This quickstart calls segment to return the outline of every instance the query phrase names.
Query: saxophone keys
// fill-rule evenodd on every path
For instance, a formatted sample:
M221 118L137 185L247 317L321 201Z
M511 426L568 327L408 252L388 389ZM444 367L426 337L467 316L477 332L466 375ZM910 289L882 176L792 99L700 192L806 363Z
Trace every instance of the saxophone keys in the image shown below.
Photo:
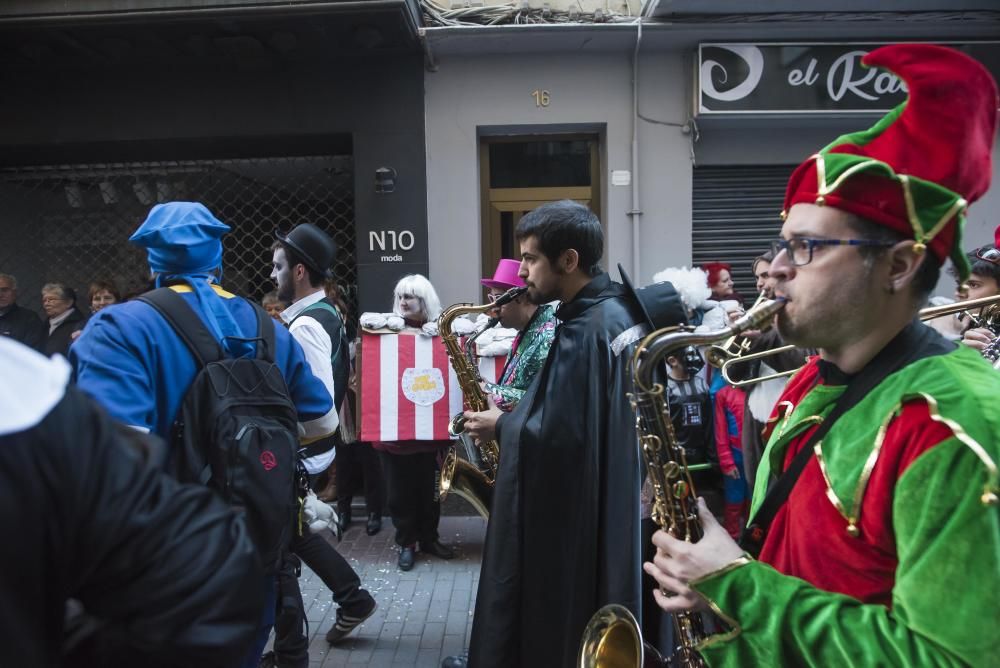
M680 467L678 463L674 461L669 461L662 465L663 474L666 480L674 479L678 477L680 472Z
M687 482L683 480L679 480L673 484L673 494L676 499L683 499L687 497L690 491Z

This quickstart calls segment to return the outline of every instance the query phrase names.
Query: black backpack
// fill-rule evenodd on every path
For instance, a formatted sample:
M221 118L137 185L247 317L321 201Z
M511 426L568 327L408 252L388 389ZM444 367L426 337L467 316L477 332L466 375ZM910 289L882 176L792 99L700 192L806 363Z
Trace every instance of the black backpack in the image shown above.
M236 512L242 513L268 574L275 572L290 541L298 511L297 485L299 474L297 412L280 369L275 362L275 323L261 308L253 304L257 318L256 357L230 358L195 311L171 288L159 288L139 298L159 311L188 347L199 366L172 427L166 470L182 482L197 482L215 488Z

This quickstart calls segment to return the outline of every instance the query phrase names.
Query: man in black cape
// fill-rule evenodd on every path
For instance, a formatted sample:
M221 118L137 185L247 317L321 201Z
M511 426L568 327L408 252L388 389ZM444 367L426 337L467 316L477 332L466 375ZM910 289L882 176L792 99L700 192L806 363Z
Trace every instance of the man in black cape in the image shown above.
M494 420L501 453L477 598L468 665L474 668L521 666L555 668L574 665L583 630L592 614L604 604L619 603L640 617L641 550L639 493L644 473L635 430L635 418L626 394L632 390L631 359L636 345L651 328L683 321L683 304L669 283L662 283L637 292L612 280L598 265L603 252L603 232L598 218L586 207L567 200L541 206L523 217L516 229L522 255L520 274L527 282L529 299L536 303L561 300L556 316L561 322L546 363L514 411ZM492 422L473 413L468 428L478 437L491 437Z

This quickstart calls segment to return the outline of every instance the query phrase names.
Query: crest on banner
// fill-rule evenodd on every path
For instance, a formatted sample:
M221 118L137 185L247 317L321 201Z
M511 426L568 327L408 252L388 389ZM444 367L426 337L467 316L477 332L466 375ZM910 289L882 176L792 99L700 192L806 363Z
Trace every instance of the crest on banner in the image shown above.
M437 368L406 368L403 372L401 380L401 387L404 395L409 401L421 406L430 406L444 397L446 392L445 380L441 370Z

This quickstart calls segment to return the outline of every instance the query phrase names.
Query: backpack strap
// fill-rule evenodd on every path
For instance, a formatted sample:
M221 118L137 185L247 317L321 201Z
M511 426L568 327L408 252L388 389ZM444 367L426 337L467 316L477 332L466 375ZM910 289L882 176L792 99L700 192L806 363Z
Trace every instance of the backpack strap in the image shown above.
M253 306L257 320L257 339L261 342L256 348L256 357L273 364L276 356L276 337L274 321L258 304L252 302L248 302Z
M148 292L137 298L153 307L167 321L175 332L185 343L198 363L201 367L225 357L224 349L204 324L199 316L180 294L168 287L163 287Z

